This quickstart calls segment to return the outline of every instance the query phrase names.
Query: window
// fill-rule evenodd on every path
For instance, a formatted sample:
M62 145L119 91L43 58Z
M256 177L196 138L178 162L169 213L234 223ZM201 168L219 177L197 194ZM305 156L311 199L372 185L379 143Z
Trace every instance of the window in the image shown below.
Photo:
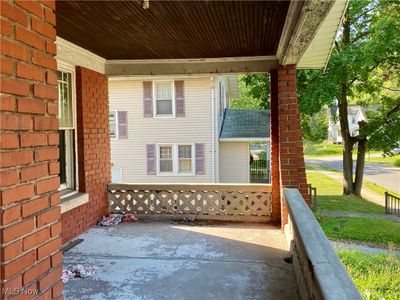
M178 148L179 171L179 173L192 173L192 146L190 145L179 145Z
M154 82L155 115L159 117L167 116L174 117L174 96L173 87L174 85L172 81L166 81L168 82L162 81L164 82Z
M166 145L165 144L161 145L158 145L158 153L157 157L158 163L158 175L194 175L193 155L194 151L193 148L193 144L170 144Z
M62 190L62 196L76 190L76 171L75 166L76 166L75 143L75 129L73 88L72 84L73 82L73 72L59 71L57 72L58 78L58 102L59 134L60 140L59 144L60 158L59 157L60 165L60 190Z
M111 111L109 114L109 118L110 134L110 138L117 138L117 115L116 111Z
M160 173L172 173L173 171L173 147L169 145L167 146L160 146L159 149L159 156L160 160L159 169Z

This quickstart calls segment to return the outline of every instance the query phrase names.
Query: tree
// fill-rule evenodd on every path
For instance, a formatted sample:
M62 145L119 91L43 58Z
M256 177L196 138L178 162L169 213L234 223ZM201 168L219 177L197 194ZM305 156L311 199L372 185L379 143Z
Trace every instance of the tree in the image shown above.
M398 130L400 121L400 96L397 91L399 86L398 75L400 68L400 6L398 0L377 0L373 1L361 0L351 0L347 9L342 26L326 70L316 70L302 71L298 73L298 87L300 106L301 111L310 114L317 112L323 104L333 105L334 101L338 102L340 126L343 139L343 160L344 194L360 195L363 179L365 156L367 145L374 149L379 149L386 152L400 144L400 130ZM372 95L371 99L380 106L378 112L369 114L368 122L360 122L360 128L358 136L350 136L347 112L349 102L360 102L364 94ZM353 152L357 146L357 155L355 172L353 180ZM389 88L385 85L389 78L397 86Z
M326 139L327 135L328 127L328 116L326 107L325 107L315 114L314 115L302 114L301 121L302 133L303 139L314 142L320 141Z
M248 74L238 76L239 97L231 100L231 107L234 109L269 109L269 98L270 82L268 74Z

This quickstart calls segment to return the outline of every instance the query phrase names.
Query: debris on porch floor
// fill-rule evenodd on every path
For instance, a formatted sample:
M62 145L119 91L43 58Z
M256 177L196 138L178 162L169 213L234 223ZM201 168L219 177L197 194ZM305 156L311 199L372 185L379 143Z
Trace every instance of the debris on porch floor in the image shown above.
M222 223L214 224L195 223L191 226L161 222L149 223L123 223L113 227L95 227L78 237L85 240L64 254L64 268L78 265L95 266L99 269L88 278L73 278L65 284L64 299L275 299L298 299L297 287L292 264L288 264L284 260L288 255L288 249L283 234L278 228L264 224Z
M97 225L100 226L105 226L110 227L108 226L113 226L117 225L122 222L135 222L138 220L134 215L130 214L121 214L117 213L119 214L111 214L108 216L104 216L98 221Z

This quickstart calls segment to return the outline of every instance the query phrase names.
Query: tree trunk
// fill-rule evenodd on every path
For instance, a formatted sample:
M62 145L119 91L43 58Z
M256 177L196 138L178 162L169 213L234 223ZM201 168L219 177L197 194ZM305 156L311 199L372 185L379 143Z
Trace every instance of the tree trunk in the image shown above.
M342 81L340 85L340 96L338 100L339 116L342 137L343 151L343 175L344 179L343 192L345 195L349 195L353 194L353 187L354 189L353 180L353 163L352 154L354 142L354 139L350 136L348 120L348 105L347 98L349 86L348 85L348 76L347 71L345 65L344 67L342 77ZM345 46L350 43L350 25L348 17L348 13L346 10L343 26L342 45Z
M355 180L354 184L353 193L355 195L361 196L361 193L363 180L365 161L366 149L367 139L366 138L362 138L358 140L358 144L357 149L358 149L357 154L357 158L355 176ZM361 130L361 125L360 128Z
M342 137L343 151L343 175L344 179L343 194L348 195L353 194L353 161L352 157L353 143L349 131L349 127L347 115L347 93L345 85L342 89L342 96L338 103L339 111L339 117Z

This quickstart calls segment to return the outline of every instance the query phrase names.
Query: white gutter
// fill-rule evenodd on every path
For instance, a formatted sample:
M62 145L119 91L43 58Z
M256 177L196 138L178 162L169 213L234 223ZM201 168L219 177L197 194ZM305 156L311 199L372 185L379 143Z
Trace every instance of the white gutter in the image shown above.
M215 94L214 79L215 78L211 77L211 120L212 140L211 145L212 151L211 159L212 161L212 165L211 169L212 177L212 182L214 183L216 182L215 177L215 173L216 169L215 162L216 162L215 157L216 153L215 148Z

